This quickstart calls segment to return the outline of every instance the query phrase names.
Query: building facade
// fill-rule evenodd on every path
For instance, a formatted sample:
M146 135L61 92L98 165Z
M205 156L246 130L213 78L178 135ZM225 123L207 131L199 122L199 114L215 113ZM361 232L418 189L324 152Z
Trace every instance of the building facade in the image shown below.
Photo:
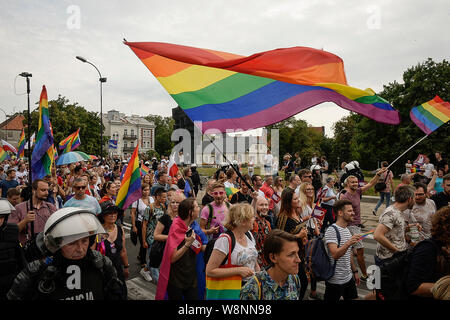
M7 120L0 124L0 139L4 140L11 144L17 148L18 146L18 142L20 138L22 131L24 128L23 122L25 118L22 114L17 114L7 118Z
M103 115L103 123L105 128L104 135L109 137L110 140L117 140L117 149L108 148L108 154L112 156L121 156L125 158L131 156L138 143L139 145L139 153L142 154L147 153L147 151L155 149L155 126L153 122L150 122L141 116L134 115L128 116L115 110L111 110Z

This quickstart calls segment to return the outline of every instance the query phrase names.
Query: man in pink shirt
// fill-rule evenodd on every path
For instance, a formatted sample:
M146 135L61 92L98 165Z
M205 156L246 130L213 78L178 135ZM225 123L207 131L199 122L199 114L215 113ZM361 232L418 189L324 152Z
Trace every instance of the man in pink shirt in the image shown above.
M218 238L220 234L224 232L223 222L225 218L229 211L228 211L230 204L225 201L226 195L225 187L222 183L216 182L212 187L212 194L214 201L204 206L201 212L200 219L200 226L203 232L207 235L209 239L213 239Z

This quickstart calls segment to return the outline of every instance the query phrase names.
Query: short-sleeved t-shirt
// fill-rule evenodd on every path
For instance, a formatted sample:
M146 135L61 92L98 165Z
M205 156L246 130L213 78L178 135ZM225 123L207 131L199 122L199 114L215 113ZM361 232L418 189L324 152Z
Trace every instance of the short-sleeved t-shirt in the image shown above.
M338 259L336 263L336 267L334 275L327 282L334 284L344 284L350 281L353 275L352 273L350 260L351 258L351 247L349 247L345 254ZM326 229L325 236L325 241L327 245L330 243L335 243L336 245L341 246L349 240L352 236L350 232L347 228L343 228L335 224L340 234L340 245L339 245L336 230L331 226ZM334 264L335 260L329 252L330 263Z
M157 222L165 213L165 207L161 204L158 208L154 205L148 207L145 211L144 215L143 220L148 222L147 226L146 235L146 240L148 244L152 244L154 239L154 231L156 227ZM152 210L151 209L153 208L153 212L151 212Z
M334 189L326 185L323 189L323 192L325 192L324 198L328 198L331 197L336 196L336 193ZM327 201L322 201L322 204L325 204L331 206L335 204L336 199L331 199Z
M340 199L346 199L351 201L354 213L354 218L353 222L349 223L349 226L356 225L360 225L361 223L361 213L360 204L361 200L362 190L363 189L359 188L353 193L348 192L341 194Z
M414 217L417 222L422 226L422 230L418 232L420 236L420 241L426 239L431 238L431 218L433 214L434 214L436 210L436 206L433 200L427 199L424 205L418 205L416 202L410 212Z
M450 195L445 193L445 191L443 191L432 196L431 199L432 200L434 201L436 205L436 209L438 210L443 207L448 206L450 206Z
M219 206L214 202L210 203L213 209L213 216L210 227L208 228L219 226L219 231L217 234L211 235L213 239L218 237L220 234L224 232L224 228L223 223L225 217L228 213L228 208L226 204L222 203L223 204ZM201 214L201 219L208 221L209 215L210 210L208 205L207 205L202 209Z
M385 210L381 215L379 219L379 223L385 225L389 229L386 233L385 236L399 251L403 251L407 249L407 244L405 238L405 234L406 222L402 213L400 210L396 209L394 205L392 205L385 209ZM379 243L377 243L376 255L381 259L386 259L392 257L393 253Z
M1 180L0 183L0 187L2 191L2 195L0 195L4 198L7 198L7 192L9 189L17 187L19 184L17 180Z
M231 254L231 264L238 266L247 267L256 272L256 266L258 255L254 238L252 235L250 240L246 235L247 247L242 246L237 240L233 250ZM228 256L230 243L228 237L222 236L217 239L214 244L214 249L218 250Z
M147 209L147 205L141 200L143 199L140 199L132 203L132 208L136 208L137 215L136 216L137 221L138 221L142 222L145 212L146 207ZM154 203L154 201L153 197L149 197L150 201L150 204Z

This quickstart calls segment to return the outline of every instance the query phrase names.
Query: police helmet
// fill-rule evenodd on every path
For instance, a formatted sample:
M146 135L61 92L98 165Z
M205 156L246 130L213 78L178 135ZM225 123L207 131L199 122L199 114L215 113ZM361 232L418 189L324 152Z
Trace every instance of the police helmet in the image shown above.
M86 237L101 234L107 237L107 233L94 213L86 209L72 207L68 207L57 210L50 216L45 225L43 235L45 247L53 254L65 245Z

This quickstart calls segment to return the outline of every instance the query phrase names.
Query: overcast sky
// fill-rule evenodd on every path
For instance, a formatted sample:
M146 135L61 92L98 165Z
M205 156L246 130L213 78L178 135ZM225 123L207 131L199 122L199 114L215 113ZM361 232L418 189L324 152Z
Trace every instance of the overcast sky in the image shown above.
M15 76L24 71L32 73L31 84L31 99L33 106L38 101L42 85L46 84L49 99L55 99L60 94L92 111L100 112L98 73L94 68L75 59L77 55L84 57L96 65L107 80L103 87L103 112L114 109L126 114L170 116L175 103L149 71L122 40L167 42L246 55L283 47L304 46L323 49L343 58L348 84L363 89L370 87L379 93L384 85L395 80L402 82L402 74L408 68L431 57L436 61L448 60L450 51L450 0L421 1L417 0L337 0L230 0L102 1L0 0L1 7L0 16L0 108L8 114L26 109L26 83L24 78ZM326 103L296 115L314 126L325 126L330 137L332 124L349 113L331 103ZM0 121L5 120L5 114L0 111Z

